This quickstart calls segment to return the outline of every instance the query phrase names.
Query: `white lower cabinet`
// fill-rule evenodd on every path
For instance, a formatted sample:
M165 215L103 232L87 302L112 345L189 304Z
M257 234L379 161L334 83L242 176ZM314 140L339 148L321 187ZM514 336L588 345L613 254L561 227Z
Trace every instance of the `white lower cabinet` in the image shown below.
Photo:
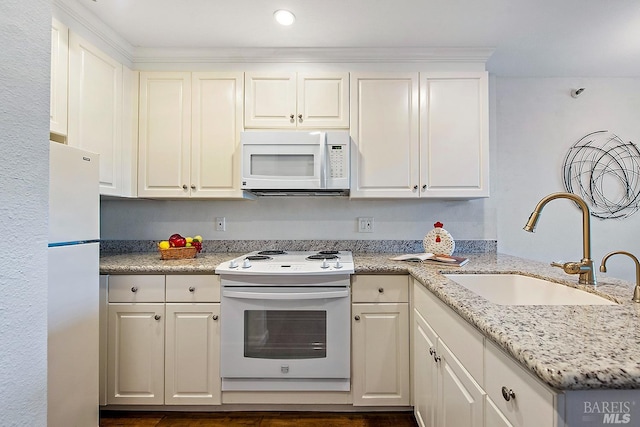
M414 341L413 379L414 389L414 411L416 419L420 427L479 427L483 425L484 391L434 331L418 309L414 309L414 327L413 331Z
M497 411L505 417L510 423L509 425L520 427L556 426L560 425L555 408L561 407L563 396L553 391L538 381L528 372L523 369L493 343L487 341L485 355L485 386L488 397L493 403Z
M219 326L220 304L177 304L167 303L166 310L165 389L165 404L187 404L191 405L204 404L213 405L221 403L219 364L219 345L220 333Z
M113 275L108 277L108 318L106 326L107 344L106 403L124 405L216 405L221 403L219 364L220 335L219 330L219 276L209 275Z
M408 276L368 275L353 276L352 311L352 388L354 406L410 406L410 401L408 284Z
M564 425L564 394L551 389L522 367L496 345L490 341L420 284L416 282L413 286L413 361L413 402L416 419L420 427L559 427Z
M163 382L164 374L164 303L135 303L113 304L109 303L108 337L108 367L107 404L164 404L164 386Z

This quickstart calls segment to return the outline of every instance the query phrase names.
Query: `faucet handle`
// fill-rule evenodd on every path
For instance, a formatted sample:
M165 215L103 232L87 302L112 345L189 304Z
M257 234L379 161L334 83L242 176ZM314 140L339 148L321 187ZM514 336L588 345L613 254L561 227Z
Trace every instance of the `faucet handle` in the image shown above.
M557 262L552 262L550 266L558 267L563 269L565 273L570 274L577 274L589 271L589 267L583 263L579 262L569 262L559 261Z

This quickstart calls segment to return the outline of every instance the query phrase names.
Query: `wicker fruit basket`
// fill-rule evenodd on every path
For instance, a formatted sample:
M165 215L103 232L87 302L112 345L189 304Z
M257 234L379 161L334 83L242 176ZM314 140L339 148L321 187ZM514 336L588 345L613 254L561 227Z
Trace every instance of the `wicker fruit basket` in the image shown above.
M197 253L197 247L172 247L174 248L162 249L158 248L162 260L183 259L195 258Z

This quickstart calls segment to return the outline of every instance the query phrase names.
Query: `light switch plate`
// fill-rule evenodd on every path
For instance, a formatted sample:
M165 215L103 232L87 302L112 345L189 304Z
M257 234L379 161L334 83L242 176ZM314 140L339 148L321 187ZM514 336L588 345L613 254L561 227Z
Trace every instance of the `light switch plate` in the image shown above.
M226 222L225 217L216 217L215 220L215 227L216 231L226 231Z

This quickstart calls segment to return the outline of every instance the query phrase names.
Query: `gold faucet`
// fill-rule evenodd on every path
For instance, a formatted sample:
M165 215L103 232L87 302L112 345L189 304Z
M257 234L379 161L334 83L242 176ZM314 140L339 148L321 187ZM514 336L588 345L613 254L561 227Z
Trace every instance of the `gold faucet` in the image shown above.
M562 268L568 274L579 274L579 284L596 285L596 279L593 260L591 258L590 235L590 209L583 199L571 193L566 193L561 192L550 194L539 201L523 230L530 232L534 232L540 215L545 205L552 200L560 198L564 198L574 201L582 211L583 251L583 257L580 262L550 263L553 266Z
M628 252L624 251L615 251L607 254L602 260L600 267L600 272L607 273L606 262L608 259L610 257L617 254L627 255L634 260L636 267L636 284L633 295L632 301L640 304L640 263L636 257L632 254Z

